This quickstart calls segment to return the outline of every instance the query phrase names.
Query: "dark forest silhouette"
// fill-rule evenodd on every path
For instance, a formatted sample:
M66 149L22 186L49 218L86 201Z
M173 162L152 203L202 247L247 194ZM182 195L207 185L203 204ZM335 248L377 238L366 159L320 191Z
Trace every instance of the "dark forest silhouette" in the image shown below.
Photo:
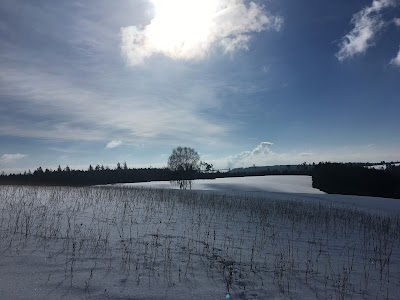
M229 177L260 176L267 175L311 175L311 164L305 168L303 164L299 167L295 166L289 170L263 170L251 172L238 171L230 172L225 172L213 171L206 167L195 171L191 170L187 172L182 170L174 171L167 168L128 168L126 163L118 163L115 169L98 165L94 167L91 164L87 170L75 170L68 167L63 168L59 167L55 170L38 168L33 172L28 171L22 174L4 174L0 175L0 184L5 185L57 185L76 186L99 185L103 184L126 183L160 181L172 181L202 179L211 179Z
M373 164L357 163L328 163L293 165L289 168L280 170L274 169L252 168L242 170L238 169L227 172L223 172L212 170L208 167L194 170L172 170L168 168L128 168L126 163L118 163L114 169L98 165L94 167L90 165L87 170L74 170L67 166L63 170L60 166L55 170L38 168L33 172L28 171L22 174L0 174L0 185L49 185L80 186L157 181L167 181L179 183L185 180L190 181L197 179L214 179L218 178L275 175L312 175L313 187L321 190L330 194L342 194L371 196L395 198L400 198L400 167L392 164L386 164L386 170L380 170L364 167Z
M348 164L336 163L320 163L314 167L312 175L313 181L313 187L321 190L330 194L339 194L396 198L400 198L400 166L395 166L392 164L386 164L386 170L380 170L372 168L366 168L364 165L347 163Z

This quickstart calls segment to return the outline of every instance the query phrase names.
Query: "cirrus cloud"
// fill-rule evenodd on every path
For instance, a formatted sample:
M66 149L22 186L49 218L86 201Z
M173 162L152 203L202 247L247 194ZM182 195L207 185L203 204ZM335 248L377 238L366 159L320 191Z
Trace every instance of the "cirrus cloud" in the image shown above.
M342 38L339 51L336 55L339 61L343 61L356 55L365 53L370 46L374 45L374 40L378 32L384 27L387 22L383 19L382 10L399 5L397 0L374 0L371 5L366 7L354 15L351 21L354 25L354 28Z
M396 57L392 59L390 63L393 65L400 67L400 49Z
M130 65L138 65L145 59L157 53L175 59L202 59L207 55L214 44L221 47L225 53L233 52L239 49L248 49L252 33L259 32L270 29L279 31L283 23L282 17L274 16L265 10L264 7L252 2L247 6L243 0L150 0L155 9L155 15L148 26L129 26L121 28L121 50Z

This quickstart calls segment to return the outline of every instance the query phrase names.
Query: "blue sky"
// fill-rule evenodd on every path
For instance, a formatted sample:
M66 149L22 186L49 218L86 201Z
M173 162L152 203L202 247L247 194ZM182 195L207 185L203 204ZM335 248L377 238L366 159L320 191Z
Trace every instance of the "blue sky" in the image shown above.
M275 0L246 1L240 0L149 0L111 1L106 0L68 1L51 1L3 0L0 6L0 171L17 172L27 169L64 167L86 168L90 164L114 165L125 160L130 167L165 166L172 149L178 145L196 148L203 160L213 163L217 168L327 161L375 161L399 159L400 97L400 0L337 0L307 0L303 1Z

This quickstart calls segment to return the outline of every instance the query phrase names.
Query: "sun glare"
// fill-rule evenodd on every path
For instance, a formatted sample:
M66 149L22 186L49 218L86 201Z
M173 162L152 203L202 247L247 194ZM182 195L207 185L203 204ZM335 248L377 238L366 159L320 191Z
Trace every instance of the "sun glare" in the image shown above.
M222 50L223 54L232 53L238 50L248 48L253 33L259 32L269 29L279 31L282 23L282 17L271 15L260 6L251 1L247 6L244 0L148 0L153 6L153 16L149 24L142 26L129 26L121 28L121 49L131 65L141 64L147 58L157 54L177 60L202 60L210 55L211 49Z
M207 40L211 33L215 16L216 15L219 1L213 0L152 0L155 10L155 16L151 23L147 28L147 33L149 46L157 50L161 50L169 53L172 57L185 55L185 53L190 57L192 52L201 51L202 46Z

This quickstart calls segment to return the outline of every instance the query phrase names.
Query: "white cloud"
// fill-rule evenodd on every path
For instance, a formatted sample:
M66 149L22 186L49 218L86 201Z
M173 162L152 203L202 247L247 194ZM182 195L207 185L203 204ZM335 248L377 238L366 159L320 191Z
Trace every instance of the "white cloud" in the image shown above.
M0 162L6 164L13 163L17 161L26 157L27 157L27 155L18 153L14 154L3 154L0 158Z
M392 59L390 63L392 64L400 67L400 49L396 57Z
M395 6L397 5L396 0L374 0L370 6L366 7L362 10L354 15L351 22L354 24L354 29L344 36L340 44L340 49L336 55L340 62L341 61L359 54L365 53L367 49L373 45L376 34L384 27L385 23L382 17L381 11L389 7Z
M274 144L271 142L263 142L257 146L252 152L251 150L251 156L262 155L266 155L271 153L271 150L268 148Z
M395 18L393 21L395 25L400 27L400 18Z
M107 149L112 149L118 147L122 145L122 141L120 140L113 140L109 142L106 146Z
M144 27L136 26L121 27L121 49L129 64L134 65L142 63L144 59L155 54L161 54L174 59L202 59L207 55L213 45L220 46L225 53L233 52L239 49L248 49L252 33L259 32L270 29L279 31L283 23L283 19L278 16L273 16L261 6L252 2L247 6L243 0L150 0L156 10L151 23Z
M228 168L237 167L250 166L254 164L258 165L266 160L268 156L273 154L270 148L274 143L268 142L262 142L251 151L243 151L233 156L228 159Z
M317 149L307 149L307 151L271 151L272 143L264 142L250 151L243 151L237 154L216 159L207 158L206 161L213 164L216 169L250 167L254 165L259 166L287 165L296 164L331 161L332 162L379 162L383 160L388 161L398 161L398 145L391 148L367 145L358 145L344 146L327 149L319 149L315 151Z

